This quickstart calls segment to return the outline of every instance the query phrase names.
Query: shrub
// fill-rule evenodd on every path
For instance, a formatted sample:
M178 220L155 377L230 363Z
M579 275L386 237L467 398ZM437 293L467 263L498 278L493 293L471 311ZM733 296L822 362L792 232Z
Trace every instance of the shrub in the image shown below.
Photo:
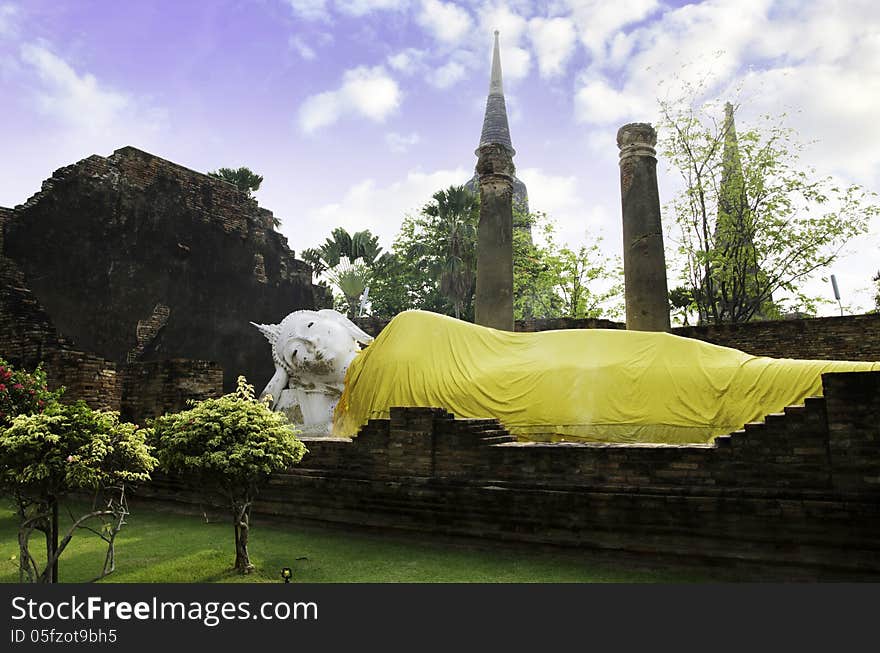
M118 413L95 411L80 401L73 404L48 403L43 412L15 417L7 428L0 428L0 488L14 498L19 517L20 577L33 582L57 582L57 561L77 530L86 529L96 533L109 544L101 578L115 570L115 537L121 528L128 513L125 492L132 483L149 479L149 474L156 464L147 444L147 433L134 424L120 422ZM90 492L93 497L91 511L73 518L73 523L59 543L58 513L59 501L72 492ZM41 569L29 550L29 539L34 530L43 532L46 538L47 556L45 569ZM99 530L87 524L96 519L103 523Z
M45 372L39 367L32 373L28 373L22 370L17 370L4 359L0 357L0 429L9 425L17 415L42 412L46 406L57 399L59 392L50 392L47 387Z
M156 454L163 470L170 474L184 476L207 494L221 497L230 510L235 531L236 554L234 568L243 574L253 569L248 553L249 518L252 501L273 472L281 471L300 461L307 450L296 436L296 431L283 414L274 412L262 401L255 398L254 388L239 376L237 391L219 398L194 403L191 409L159 418L153 423Z

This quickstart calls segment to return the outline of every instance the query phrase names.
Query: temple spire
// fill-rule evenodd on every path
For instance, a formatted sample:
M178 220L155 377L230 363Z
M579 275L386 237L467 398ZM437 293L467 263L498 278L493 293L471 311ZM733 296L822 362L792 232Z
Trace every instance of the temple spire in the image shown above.
M723 126L723 131L724 141L722 159L722 174L721 185L723 188L735 184L741 184L743 175L738 146L734 117L734 107L729 101L725 105L725 118Z
M515 153L510 136L506 108L503 90L499 40L499 33L496 29L489 91L479 147L486 145L495 144L503 145L510 153L512 157Z
M494 94L503 95L502 75L500 59L499 31L494 31L494 45L490 84L489 91L490 95Z

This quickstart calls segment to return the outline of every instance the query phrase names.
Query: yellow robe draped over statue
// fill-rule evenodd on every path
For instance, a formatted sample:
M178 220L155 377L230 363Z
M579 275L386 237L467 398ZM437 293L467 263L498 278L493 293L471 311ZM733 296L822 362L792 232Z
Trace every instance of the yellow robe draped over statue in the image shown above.
M397 315L371 344L356 356L347 371L344 390L334 416L334 436L354 436L370 418L388 418L390 406L444 407L458 417L499 419L511 433L528 439L621 442L704 443L811 396L822 394L821 375L827 372L880 370L880 363L779 359L755 356L737 350L665 333L593 329L516 333L493 330L430 312L408 311Z

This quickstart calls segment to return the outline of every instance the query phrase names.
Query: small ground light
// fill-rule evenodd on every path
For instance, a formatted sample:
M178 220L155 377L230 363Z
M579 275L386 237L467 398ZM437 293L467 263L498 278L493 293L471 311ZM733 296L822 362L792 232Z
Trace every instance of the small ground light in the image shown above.
M284 567L281 571L281 577L283 578L285 583L290 583L292 576L292 570L288 567Z

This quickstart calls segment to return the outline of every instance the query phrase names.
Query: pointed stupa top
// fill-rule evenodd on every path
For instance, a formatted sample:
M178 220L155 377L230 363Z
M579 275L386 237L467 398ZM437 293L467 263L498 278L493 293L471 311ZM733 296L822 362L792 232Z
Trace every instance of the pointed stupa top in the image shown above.
M492 144L500 144L505 146L513 156L515 151L512 145L509 130L505 101L503 91L499 41L499 31L494 32L495 38L489 91L479 147Z
M734 116L734 107L729 101L725 105L725 118L723 126L723 132L724 140L722 156L723 167L722 170L722 186L732 183L734 179L742 180L742 167L740 159Z

